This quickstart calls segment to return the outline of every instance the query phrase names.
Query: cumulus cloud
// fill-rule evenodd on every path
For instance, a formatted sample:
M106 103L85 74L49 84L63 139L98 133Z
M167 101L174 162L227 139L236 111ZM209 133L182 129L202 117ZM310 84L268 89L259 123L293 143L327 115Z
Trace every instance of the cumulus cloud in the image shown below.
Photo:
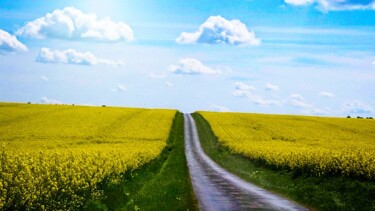
M53 99L50 99L46 97L42 97L41 100L42 103L49 104L63 104L61 101Z
M311 5L311 4L316 5L316 6L319 10L326 11L330 11L351 10L375 10L375 1L371 0L366 0L362 1L356 0L285 0L285 3L296 6Z
M115 88L110 91L117 92L126 92L127 90L127 89L124 85L118 84L117 84Z
M176 38L176 42L182 44L193 44L197 43L208 44L223 44L245 46L251 45L252 46L256 46L260 44L261 40L257 38L254 32L248 30L245 24L238 20L227 20L220 16L210 16L199 28L196 32L182 32L178 38Z
M2 54L18 52L24 52L28 51L28 48L22 43L13 35L12 35L5 31L0 29L0 53Z
M364 103L360 101L353 101L349 102L345 102L343 105L344 111L352 114L365 114L370 113L374 111L372 107L371 106Z
M225 106L218 105L214 104L211 104L209 110L213 111L222 112L230 112L230 109Z
M49 78L43 75L40 77L43 81L44 81L48 82L49 80Z
M324 92L320 92L319 95L324 97L331 98L335 97L335 94L334 94L330 92L322 91Z
M124 65L122 61L115 61L104 59L97 58L97 57L90 52L89 51L85 52L79 52L73 49L68 49L63 51L48 49L50 48L42 48L39 53L39 54L36 59L37 62L44 63L60 63L65 64L88 65L93 65L102 64L109 65L113 67L116 67L120 65Z
M256 91L255 87L246 84L242 82L235 82L233 86L234 87L234 91L231 93L235 96L240 97L245 97L249 99L254 103L258 105L264 106L271 105L280 105L280 102L273 100L267 100L262 97L254 93L255 89Z
M17 31L15 34L38 39L52 38L61 39L95 40L96 41L132 41L134 38L132 29L126 24L122 22L113 22L110 18L98 19L95 14L87 14L73 7L66 7L63 9L55 9L52 13L48 13L44 16L29 22Z
M265 90L270 91L279 91L279 87L270 83L267 83L265 87Z
M191 58L183 58L185 59L181 59L174 65L170 65L170 71L176 74L196 75L216 75L221 73L221 71L220 70L211 68L203 64L199 60Z
M252 91L255 91L256 89L256 88L250 85L248 85L242 82L236 82L233 84L234 90L232 93L234 96L245 97L250 95Z
M290 105L297 107L302 107L306 108L309 107L313 107L313 106L305 102L304 103L304 99L302 95L298 94L292 94L288 99L289 106Z

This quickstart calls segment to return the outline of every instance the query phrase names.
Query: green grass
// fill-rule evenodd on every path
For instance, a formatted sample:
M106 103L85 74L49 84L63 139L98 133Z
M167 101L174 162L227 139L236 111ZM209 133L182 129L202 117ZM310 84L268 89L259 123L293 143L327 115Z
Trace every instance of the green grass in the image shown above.
M184 150L184 138L183 117L183 113L178 113L175 117L167 145L159 157L137 170L131 172L127 172L123 180L116 184L112 183L103 183L99 188L104 190L105 199L98 201L92 200L86 203L85 209L90 210L96 209L97 210L185 210L197 210L197 203L192 188L187 165Z
M302 204L312 209L321 210L375 210L375 182L371 181L366 181L356 180L344 177L316 177L298 174L288 171L283 171L271 169L258 163L255 163L241 155L232 153L218 142L217 138L213 133L209 124L201 115L196 113L192 115L196 122L201 143L204 150L213 160L226 169L242 178L259 186Z

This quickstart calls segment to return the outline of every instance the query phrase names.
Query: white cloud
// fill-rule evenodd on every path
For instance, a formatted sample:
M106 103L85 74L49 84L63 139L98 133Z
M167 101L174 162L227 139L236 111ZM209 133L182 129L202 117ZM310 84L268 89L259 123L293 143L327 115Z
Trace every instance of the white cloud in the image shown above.
M305 107L303 108L309 107L313 107L313 106L309 104L304 102L304 97L303 99L302 95L298 94L292 94L288 99L288 103L293 106L298 107Z
M310 4L315 2L315 0L285 0L285 3L297 6L305 5Z
M48 48L41 48L40 52L36 59L37 62L46 63L60 63L65 64L88 65L93 65L102 64L109 65L113 67L116 67L120 65L124 65L122 61L115 61L104 59L97 58L97 57L90 52L89 51L85 52L79 52L73 49L69 49L62 51L56 50L52 50Z
M199 27L198 31L189 33L190 32L182 32L178 38L176 38L176 42L182 44L193 44L197 43L214 44L222 44L246 46L247 45L258 46L262 41L256 37L254 32L248 30L245 24L238 20L232 20L230 21L220 16L211 16Z
M258 105L264 106L273 105L278 105L282 104L278 101L274 100L267 100L262 97L258 95L256 95L252 94L247 97L254 103Z
M48 82L49 80L49 78L43 75L40 77L43 81L44 81Z
M343 105L343 107L344 111L349 113L350 114L363 114L370 113L374 111L372 107L371 106L364 103L360 101L353 101L349 102L345 102Z
M133 30L126 24L122 22L113 22L110 18L98 19L95 14L87 14L73 7L66 7L63 9L55 9L52 13L48 13L44 16L29 22L17 31L16 34L39 39L51 38L64 39L92 40L99 41L133 41Z
M155 79L162 79L166 78L166 75L162 74L151 73L147 76L150 78Z
M290 99L298 100L301 101L305 99L301 96L303 95L297 94L292 94L290 97Z
M248 85L242 82L235 82L233 85L235 90L231 93L235 96L244 97L250 96L251 92L256 90L255 87Z
M324 92L320 92L319 95L325 97L331 98L335 97L335 94L334 94L330 92L322 91Z
M0 29L0 53L2 54L18 52L24 52L28 51L28 48L22 43L13 35L12 35L5 31Z
M371 0L360 1L358 0L283 0L285 1L285 3L296 6L300 6L312 4L316 5L317 8L322 11L330 11L351 10L375 10L375 2Z
M267 83L265 87L265 90L270 91L279 91L279 87L270 83Z
M64 104L60 101L56 100L47 98L48 97L42 97L41 100L42 103L49 104Z
M211 104L209 110L213 111L222 112L230 112L230 109L225 106L218 105L214 104Z
M118 84L117 84L115 88L110 91L117 92L126 92L127 90L127 89L124 85Z
M330 109L328 108L319 108L312 106L314 107L308 107L304 110L301 112L307 115L315 115L313 116L317 115L321 116L324 115L328 115L330 111Z
M185 58L179 60L176 65L170 65L170 71L176 74L196 75L216 75L221 73L221 71L217 69L213 69L201 63L199 60L191 58Z
M231 93L235 96L240 97L245 97L249 99L254 103L258 105L264 106L271 105L280 105L280 102L273 100L267 100L260 96L254 93L252 93L256 90L255 87L248 85L242 82L235 82L234 85L233 84L235 90Z
M169 81L166 81L165 84L169 87L173 87L173 83Z

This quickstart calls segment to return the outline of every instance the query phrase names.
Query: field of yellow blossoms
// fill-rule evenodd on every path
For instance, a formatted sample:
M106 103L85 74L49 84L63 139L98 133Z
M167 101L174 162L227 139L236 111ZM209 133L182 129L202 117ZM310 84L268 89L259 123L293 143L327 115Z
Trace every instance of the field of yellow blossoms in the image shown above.
M155 158L161 153L166 144L176 111L172 110L140 109L100 107L91 107L60 105L36 105L0 103L0 210L7 209L17 210L26 208L39 210L74 209L83 205L88 198L100 197L102 193L98 190L97 185L102 182L118 180L126 171L135 169Z
M314 117L283 115L273 115L230 113L198 112L209 122L215 135L217 136L220 143L230 149L232 152L239 153L255 161L277 169L283 169L310 175L323 176L337 175L368 180L375 180L375 121L368 119L355 119Z

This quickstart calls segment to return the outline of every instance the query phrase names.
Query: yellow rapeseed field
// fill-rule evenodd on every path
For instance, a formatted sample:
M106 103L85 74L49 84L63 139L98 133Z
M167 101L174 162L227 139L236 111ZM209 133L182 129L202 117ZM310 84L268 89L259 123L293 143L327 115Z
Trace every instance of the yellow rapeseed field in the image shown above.
M135 169L157 157L166 145L167 140L176 111L172 110L91 107L52 105L35 105L0 103L0 209L34 209L38 210L75 209L81 206L89 198L101 197L101 193L96 186L101 182L118 180L125 171Z
M285 169L306 174L311 174L319 176L328 175L340 175L371 180L375 180L375 120L363 119L330 118L284 115L271 115L231 113L198 112L209 122L215 135L219 138L219 142L234 152L242 154L251 159L278 169Z

